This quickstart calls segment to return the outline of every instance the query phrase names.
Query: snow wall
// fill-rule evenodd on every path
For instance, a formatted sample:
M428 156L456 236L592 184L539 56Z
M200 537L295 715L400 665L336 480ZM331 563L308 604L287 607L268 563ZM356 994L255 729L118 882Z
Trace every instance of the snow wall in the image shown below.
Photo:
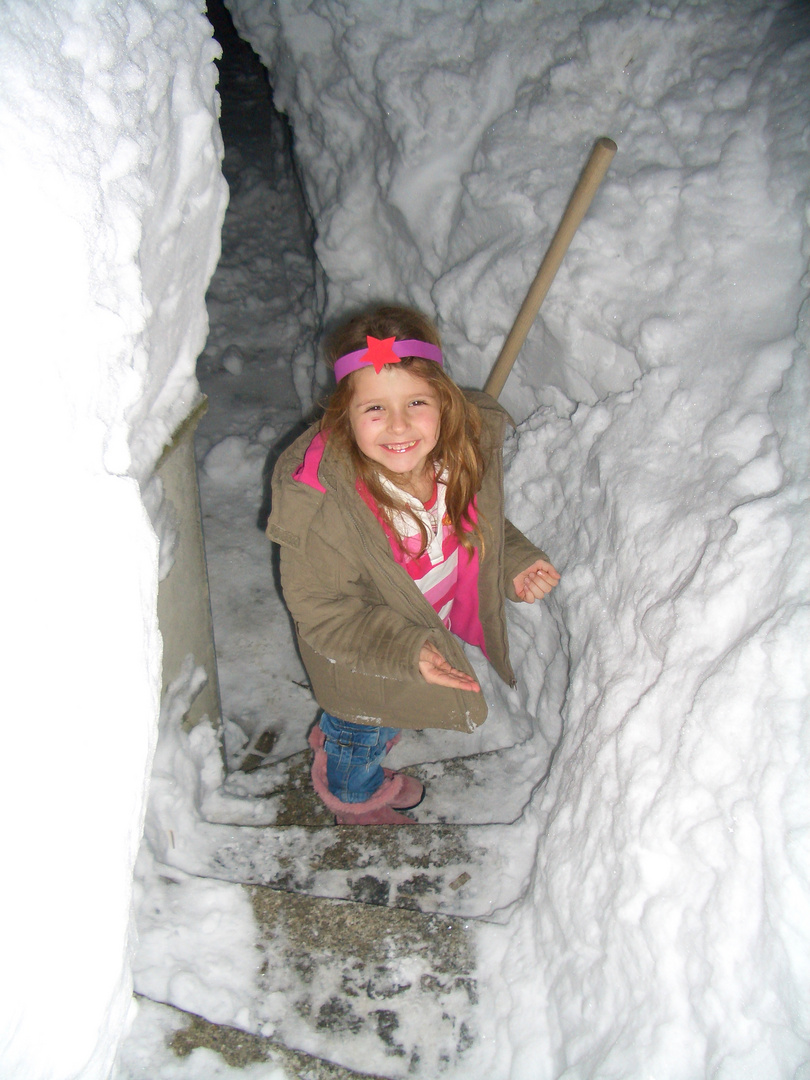
M368 3L358 0L228 0L238 27L269 67L277 104L290 118L328 285L328 317L379 296L412 302L437 315L455 376L463 385L482 386L596 136L609 135L620 145L612 170L574 242L502 398L521 425L507 483L513 518L551 553L564 578L552 603L511 616L523 699L504 698L548 724L547 703L562 699L563 739L522 823L535 865L525 902L479 934L497 1003L490 1034L493 1079L810 1077L807 671L807 264L809 30L807 5L733 0L674 2L471 0ZM566 660L545 672L548 627L554 628Z
M158 541L140 494L166 442L200 396L193 369L208 327L203 295L217 259L226 196L216 115L216 49L202 3L183 0L10 0L0 22L0 201L4 208L0 264L5 413L0 432L5 507L4 778L0 791L4 875L0 954L0 1075L18 1080L107 1077L131 1002L128 938L133 865L142 829L147 777L156 739L161 677L161 644L157 625Z

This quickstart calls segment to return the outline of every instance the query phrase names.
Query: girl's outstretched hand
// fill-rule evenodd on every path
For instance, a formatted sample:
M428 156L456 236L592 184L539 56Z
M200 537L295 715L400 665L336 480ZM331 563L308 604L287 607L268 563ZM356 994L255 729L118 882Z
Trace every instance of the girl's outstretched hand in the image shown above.
M452 667L449 663L434 646L427 642L421 647L418 669L427 683L470 691L480 692L480 686L472 677L461 671Z
M560 575L550 563L544 560L538 560L513 579L514 588L519 599L528 603L533 603L535 599L543 599L556 586L560 579Z

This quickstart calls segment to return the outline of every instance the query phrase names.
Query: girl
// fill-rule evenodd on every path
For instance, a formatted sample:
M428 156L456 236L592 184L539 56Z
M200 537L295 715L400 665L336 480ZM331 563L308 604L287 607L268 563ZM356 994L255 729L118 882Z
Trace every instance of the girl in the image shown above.
M311 734L313 786L340 824L400 824L414 821L399 811L416 807L425 793L417 779L382 768L380 762L403 728L439 727L471 731L486 718L486 705L458 638L480 647L503 680L515 685L508 657L504 596L530 603L547 595L560 579L547 557L504 518L501 446L507 415L484 393L462 392L444 371L438 331L426 317L408 308L386 306L354 317L332 338L327 357L338 383L320 422L287 448L275 467L268 535L281 546L281 579L284 596L295 623L300 652L323 715Z

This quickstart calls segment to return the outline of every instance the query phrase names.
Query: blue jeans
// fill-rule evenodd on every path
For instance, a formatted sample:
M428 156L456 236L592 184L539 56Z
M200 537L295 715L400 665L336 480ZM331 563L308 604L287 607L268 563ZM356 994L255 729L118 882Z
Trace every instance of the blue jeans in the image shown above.
M387 752L387 743L399 733L398 729L357 724L342 720L324 712L319 725L325 736L324 750L327 756L327 780L329 791L344 803L360 803L366 801L381 785L385 778L380 762Z

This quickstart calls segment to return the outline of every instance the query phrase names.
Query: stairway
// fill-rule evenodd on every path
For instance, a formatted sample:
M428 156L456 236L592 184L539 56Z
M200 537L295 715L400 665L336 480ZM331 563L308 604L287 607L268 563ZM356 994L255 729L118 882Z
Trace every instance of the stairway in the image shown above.
M262 1062L282 1070L278 1075L313 1080L338 1078L475 1077L464 1065L481 1029L480 1010L492 1008L479 984L476 927L483 921L501 921L525 886L518 849L531 844L532 829L521 821L518 789L526 799L533 786L524 746L409 768L426 783L428 792L413 826L337 827L309 785L309 751L249 772L234 771L206 803L207 820L199 823L187 843L177 835L161 870L167 880L178 873L186 890L213 881L248 898L255 926L256 975L245 989L250 1001L238 1027L182 1011L171 991L157 1000L140 993L141 1022L162 1028L168 1050L179 1059L203 1047L246 1076ZM474 805L501 823L460 821L454 807ZM500 798L504 774L522 782L509 784L512 800ZM487 800L470 798L471 790L490 788ZM140 1075L131 1067L120 1078Z

